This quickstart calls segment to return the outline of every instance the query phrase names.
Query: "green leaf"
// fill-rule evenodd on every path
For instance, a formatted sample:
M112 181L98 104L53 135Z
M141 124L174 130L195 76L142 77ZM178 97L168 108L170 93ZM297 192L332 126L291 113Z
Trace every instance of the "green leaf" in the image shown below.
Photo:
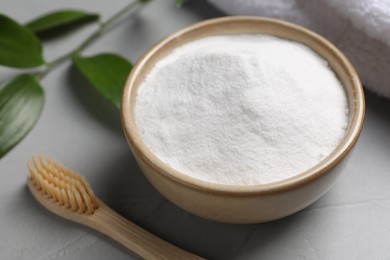
M0 14L0 64L12 67L24 68L35 67L43 64L44 60L42 56L42 49L41 44L38 38L29 30L8 17L4 15Z
M29 28L33 33L39 34L46 33L50 31L54 31L72 29L76 26L81 25L88 22L95 21L100 17L95 14L85 13L87 12L76 10L61 10L59 11L53 12L42 16L26 24L25 27Z
M176 0L176 6L179 8L181 8L183 4L184 0Z
M100 93L117 107L119 108L123 88L128 75L132 67L131 63L125 59L115 54L101 54L91 57L82 57L78 55L73 56L73 61L76 67Z
M20 142L35 124L40 115L44 102L44 93L42 88L36 78L29 74L23 74L17 76L0 86L0 158L2 157L19 142Z

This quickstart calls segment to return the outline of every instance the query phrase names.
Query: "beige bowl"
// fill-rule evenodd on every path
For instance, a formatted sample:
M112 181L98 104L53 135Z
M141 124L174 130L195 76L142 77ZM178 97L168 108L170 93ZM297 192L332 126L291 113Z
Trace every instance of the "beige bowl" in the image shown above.
M140 167L153 186L174 204L196 215L213 220L232 223L255 223L273 220L287 216L304 208L315 201L329 189L343 167L341 162L346 162L345 158L357 140L362 127L365 110L364 95L360 81L354 68L344 55L332 44L320 36L302 27L289 23L277 20L255 17L226 17L204 21L188 27L172 34L158 43L143 55L136 64L128 78L123 94L121 106L122 122L126 136L132 151ZM193 178L170 167L155 156L143 141L135 126L134 107L137 90L146 76L157 61L169 54L172 50L188 42L207 36L215 35L238 34L244 33L265 33L292 40L302 43L310 47L327 60L343 84L348 97L350 114L349 125L345 137L336 149L327 157L317 165L293 177L281 181L263 185L248 185L244 186L215 184Z

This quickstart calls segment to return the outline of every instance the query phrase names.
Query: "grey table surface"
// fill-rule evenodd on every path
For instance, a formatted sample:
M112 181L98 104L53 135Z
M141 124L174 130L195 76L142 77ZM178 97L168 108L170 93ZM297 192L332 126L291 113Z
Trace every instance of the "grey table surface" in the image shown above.
M382 99L371 93L367 93L367 109L365 125L359 141L343 174L328 193L311 206L294 215L274 222L252 225L235 225L219 223L202 219L180 209L161 196L147 181L134 161L121 129L119 113L97 94L91 86L75 72L69 62L52 71L42 81L46 92L46 103L41 118L29 135L14 149L0 160L0 259L132 259L136 257L125 249L101 234L53 215L36 203L27 189L25 182L27 173L25 162L34 154L40 153L52 156L85 176L90 182L97 196L123 215L155 234L183 248L210 259L390 259L390 101ZM101 52L114 52L119 53L134 61L154 43L171 32L197 21L224 15L203 1L190 1L180 10L176 9L173 0L155 0L113 28L85 51L86 56ZM41 14L60 8L77 8L99 13L106 18L126 4L127 0L94 1L62 0L52 1L0 0L0 11L23 23ZM73 48L96 27L87 26L82 29L45 42L45 56L49 60ZM0 82L19 72L0 67Z

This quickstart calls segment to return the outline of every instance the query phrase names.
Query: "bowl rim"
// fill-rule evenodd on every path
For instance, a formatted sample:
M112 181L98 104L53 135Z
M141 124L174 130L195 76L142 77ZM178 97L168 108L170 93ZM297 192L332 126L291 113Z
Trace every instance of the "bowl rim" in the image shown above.
M142 55L137 62L129 75L124 88L121 103L121 119L124 132L132 150L137 156L141 160L163 177L192 189L204 191L216 194L222 194L230 196L250 196L260 194L268 194L290 190L297 188L302 185L309 183L322 176L341 161L348 153L357 141L363 126L365 111L365 105L363 88L356 71L348 59L331 43L321 36L301 26L288 22L277 19L251 16L228 16L230 17L215 18L199 22L186 27L171 34L159 41ZM180 37L182 35L206 26L232 22L256 22L267 23L279 26L305 34L323 45L337 58L337 62L340 63L347 73L354 93L353 97L356 108L353 115L355 119L339 145L332 153L320 162L311 168L294 176L275 182L265 184L245 185L235 185L215 183L204 181L185 174L171 167L159 159L148 147L143 141L131 117L132 111L130 102L132 86L135 84L135 80L145 63L162 47L169 42ZM347 94L349 100L352 96Z

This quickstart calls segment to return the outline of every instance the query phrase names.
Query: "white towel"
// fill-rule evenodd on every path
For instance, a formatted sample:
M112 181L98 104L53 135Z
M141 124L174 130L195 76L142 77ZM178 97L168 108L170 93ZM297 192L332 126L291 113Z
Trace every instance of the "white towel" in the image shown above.
M289 21L306 27L320 34L328 39L346 54L357 70L365 87L390 99L390 0L271 0L208 0L223 11L231 15L250 15L271 17Z

